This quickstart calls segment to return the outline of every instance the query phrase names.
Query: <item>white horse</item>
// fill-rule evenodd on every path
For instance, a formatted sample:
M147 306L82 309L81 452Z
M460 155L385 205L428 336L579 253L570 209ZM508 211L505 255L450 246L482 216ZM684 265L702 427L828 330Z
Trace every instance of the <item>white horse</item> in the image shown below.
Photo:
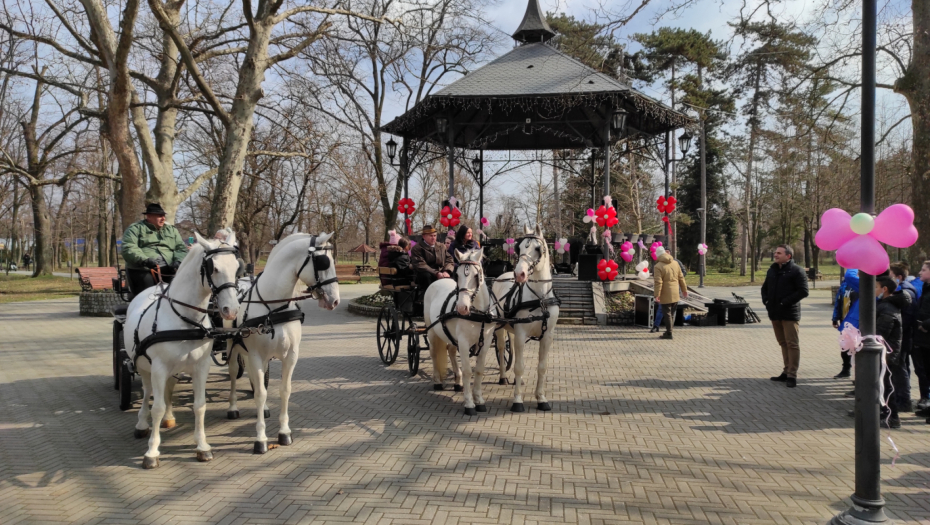
M504 362L504 351L505 331L513 334L512 343L514 358L514 396L511 411L516 412L525 412L522 394L524 366L523 350L528 338L539 338L538 376L535 394L538 403L537 408L542 411L552 410L545 396L545 385L548 354L552 343L559 314L559 302L553 291L549 252L541 227L537 225L533 231L524 225L525 237L519 240L518 247L519 258L513 272L501 274L492 286L492 291L503 312L501 316L514 320L497 331L497 350L500 363Z
M471 316L475 318L452 317L432 325L427 335L434 366L434 387L441 391L443 377L446 371L445 354L455 363L456 346L459 354L461 376L456 373L456 380L462 379L465 402L465 415L488 411L482 393L482 379L484 375L486 351L490 346L496 324L484 321L492 305L481 264L483 249L469 250L459 257L460 264L455 271L454 279L441 279L430 285L425 294L424 301L425 320L428 326L454 310L460 316ZM473 385L469 349L474 345L479 345Z
M258 414L257 437L253 450L257 455L268 451L265 429L265 418L271 416L266 406L267 396L264 380L265 367L273 357L282 361L282 379L280 387L281 404L280 409L278 443L286 446L292 443L288 412L292 373L297 362L302 333L301 325L302 313L292 299L307 293L300 291L302 282L323 309L332 310L339 304L340 296L334 260L331 255L332 246L327 243L333 234L324 234L318 237L296 233L283 240L271 252L264 270L245 293L237 320L239 327L265 325L265 332L251 335L234 344L228 360L231 381L227 418L238 419L236 383L239 368L238 355L245 353L245 364L253 384L254 398ZM268 323L268 314L272 315L283 321Z
M224 319L235 319L239 310L236 286L238 264L234 233L230 232L226 241L207 240L195 233L196 241L183 261L170 285L161 284L146 290L135 297L128 307L124 333L125 347L143 381L143 400L135 432L137 438L149 436L149 447L143 459L143 468L150 469L159 467L160 427L164 418L166 428L174 427L174 417L170 409L170 398L174 380L173 375L182 372L191 372L194 393L195 437L198 462L214 459L204 433L205 394L212 344L206 333L212 326L207 310L211 297L215 297L218 311ZM154 333L170 339L149 345L146 339ZM188 331L189 335L173 334L183 339L171 339L167 331ZM153 399L151 410L148 402L150 395Z

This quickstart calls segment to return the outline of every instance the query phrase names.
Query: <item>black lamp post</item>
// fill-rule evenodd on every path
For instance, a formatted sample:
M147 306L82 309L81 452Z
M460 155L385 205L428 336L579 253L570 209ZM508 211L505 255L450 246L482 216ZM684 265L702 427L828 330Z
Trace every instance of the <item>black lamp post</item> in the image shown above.
M479 224L484 215L483 211L484 201L484 187L483 154L483 150L480 150L471 161L471 165L474 173L478 175L479 183Z
M693 137L691 133L687 131L677 139L682 153L682 158L670 158L670 150L669 146L671 138L670 132L666 132L665 143L665 156L663 165L664 177L664 187L666 200L670 195L669 165L674 162L684 161L684 156L690 148L691 141ZM667 241L671 247L670 239L671 235L671 226L670 221L666 223L666 233L669 238ZM669 212L665 212L665 217L669 216Z
M389 165L400 167L400 175L404 184L404 199L409 198L408 177L408 157L407 142L404 138L401 154L400 164L394 164L394 158L397 152L397 143L391 138L386 144L386 148L389 159ZM410 231L408 223L409 214L404 212L404 229L409 237Z
M448 194L450 197L454 195L454 154L452 130L451 129L448 118L444 116L438 116L435 120L436 127L438 135L448 143L448 153L447 151L449 169L448 190Z

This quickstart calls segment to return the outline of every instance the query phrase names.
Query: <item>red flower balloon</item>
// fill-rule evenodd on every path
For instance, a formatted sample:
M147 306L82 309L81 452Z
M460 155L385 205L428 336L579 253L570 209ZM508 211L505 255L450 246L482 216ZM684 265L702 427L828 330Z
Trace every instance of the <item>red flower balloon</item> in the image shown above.
M598 272L598 276L600 280L607 280L608 278L608 274L606 270L599 270Z
M595 211L595 219L598 226L605 227L611 227L617 224L618 222L616 209L612 206L608 208L602 205Z
M456 208L451 208L448 206L442 207L441 214L440 222L443 226L450 227L454 227L458 225L460 221L461 212Z
M601 259L597 265L599 279L603 281L612 281L616 278L618 274L617 270L619 266L615 261L611 260Z
M407 198L403 198L398 201L398 209L400 213L410 214L414 213L415 209L415 203L413 199Z
M608 263L606 259L601 259L597 264L598 271L599 270L606 270L608 266Z
M657 208L659 212L664 213L672 213L676 210L677 199L673 196L668 197L660 196L657 200Z

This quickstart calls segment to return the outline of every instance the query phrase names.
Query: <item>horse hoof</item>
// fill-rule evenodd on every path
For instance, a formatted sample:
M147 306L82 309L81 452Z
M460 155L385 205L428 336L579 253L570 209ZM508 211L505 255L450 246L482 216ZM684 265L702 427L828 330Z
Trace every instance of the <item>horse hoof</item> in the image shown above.
M158 457L152 457L144 456L143 459L143 465L142 465L144 469L154 469L159 467L159 461Z
M501 385L508 385L509 383L507 379L505 378L500 378L498 384Z
M161 424L161 428L166 429L171 429L177 426L176 421L175 419L169 419L171 420L165 419L167 420L163 420Z
M512 408L511 406L511 411L514 412L520 413L525 412L525 407L523 403L513 403Z
M214 459L212 451L208 450L209 451L197 451L196 456L198 462L206 462L210 461Z
M238 410L231 410L227 412L227 418L230 420L234 420L239 418L240 414Z
M460 385L456 384L455 386L454 384L454 391L457 392L462 392L464 389L462 385Z
M444 385L442 384L434 384L433 387L434 391L440 391L444 390Z
M550 403L546 402L544 403L538 403L537 409L541 411L551 411L552 409Z
M151 429L148 428L144 429L134 429L134 437L137 439L142 439L148 437L150 434L150 430Z
M290 435L286 434L279 434L278 437L278 444L282 446L288 446L292 444L292 439Z
M263 417L265 418L269 418L271 417L271 413L269 409L265 408L263 412Z
M478 414L477 413L476 407L465 407L464 410L465 415L469 416L473 416Z
M265 454L268 450L267 442L263 441L255 441L253 449L253 454Z
M487 408L485 404L478 404L475 406L475 410L482 413L485 412L487 412Z

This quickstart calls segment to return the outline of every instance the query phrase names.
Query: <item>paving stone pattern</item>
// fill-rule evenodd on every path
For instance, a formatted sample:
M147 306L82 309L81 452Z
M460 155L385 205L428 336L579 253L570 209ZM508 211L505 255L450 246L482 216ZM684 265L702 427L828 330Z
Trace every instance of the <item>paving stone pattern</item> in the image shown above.
M194 455L190 384L180 384L176 400L178 427L163 434L161 468L150 472L140 469L146 443L132 438L137 411L119 412L110 370L111 320L79 317L77 300L0 304L0 523L208 523L237 524L330 522L335 523L529 523L768 524L823 523L848 505L854 478L852 420L845 415L853 402L841 396L851 383L830 379L840 366L835 331L829 327L829 295L820 292L805 302L799 387L792 390L767 379L780 371L780 354L768 325L678 329L674 342L660 341L640 328L560 325L549 363L551 412L541 414L527 398L527 413L509 413L510 387L498 386L492 370L485 388L489 413L464 417L460 393L434 392L427 376L408 377L404 352L395 365L385 368L377 358L373 320L309 306L290 410L295 444L253 456L254 404L240 391L242 420L226 420L226 368L213 367L208 385L207 436L217 459L197 464ZM910 414L892 435L902 454L893 468L890 444L884 442L882 474L888 513L902 523L930 523L930 425ZM280 362L272 365L270 438L276 436ZM529 344L527 392L535 386L536 343ZM343 302L372 290L366 285L343 287ZM745 292L755 302L757 291Z

